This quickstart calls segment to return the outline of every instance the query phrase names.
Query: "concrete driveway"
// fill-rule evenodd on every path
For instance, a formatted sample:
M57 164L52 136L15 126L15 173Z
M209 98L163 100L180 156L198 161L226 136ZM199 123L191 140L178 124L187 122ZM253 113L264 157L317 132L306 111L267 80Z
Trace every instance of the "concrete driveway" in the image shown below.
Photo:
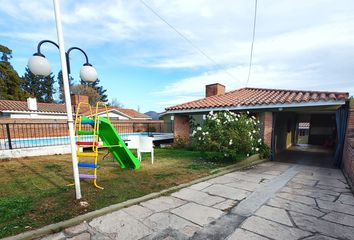
M183 189L170 195L157 198L96 218L89 222L67 229L62 232L46 237L48 239L119 239L125 240L134 239L226 239L230 240L241 239L339 239L354 239L354 198L341 171L337 169L278 162L267 162L245 171L233 172Z

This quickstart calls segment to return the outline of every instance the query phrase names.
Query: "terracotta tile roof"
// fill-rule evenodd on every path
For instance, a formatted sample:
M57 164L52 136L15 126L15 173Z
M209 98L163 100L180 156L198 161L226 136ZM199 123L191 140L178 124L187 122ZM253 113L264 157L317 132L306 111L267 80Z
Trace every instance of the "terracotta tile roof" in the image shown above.
M37 103L37 108L39 109L34 111L28 109L27 102L25 101L2 100L0 100L0 101L0 111L20 111L37 112L41 112L60 113L66 113L66 109L64 104L42 103Z
M345 92L329 92L317 91L295 90L270 89L256 88L242 88L220 95L212 96L197 100L173 106L165 108L167 110L165 111L209 108L224 107L240 107L244 106L267 105L281 104L302 103L324 101L335 101L346 100L349 98L349 94Z
M126 115L130 118L134 119L141 118L147 119L151 119L151 117L144 114L140 113L137 111L133 109L120 108L116 107L108 107L108 110L116 110L120 112L125 115ZM105 108L104 107L100 107L98 110L99 113L105 112ZM86 109L86 111L82 113L89 116L90 112ZM93 111L95 111L95 108L92 108Z

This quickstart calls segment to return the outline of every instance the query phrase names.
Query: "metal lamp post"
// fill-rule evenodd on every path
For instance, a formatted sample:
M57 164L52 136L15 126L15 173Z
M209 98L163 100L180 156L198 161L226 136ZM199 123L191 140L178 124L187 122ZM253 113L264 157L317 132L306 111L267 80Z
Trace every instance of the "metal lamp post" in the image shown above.
M75 138L73 116L70 95L69 82L70 66L69 55L72 50L77 50L83 53L85 57L86 62L80 70L80 75L81 79L87 82L93 82L97 80L97 72L88 61L87 54L81 49L77 47L69 48L67 52L65 52L60 10L59 0L53 0L55 13L56 25L58 40L58 44L52 41L48 40L44 40L39 43L37 47L37 52L30 58L28 62L28 66L31 72L36 75L44 76L48 76L51 72L51 67L49 62L41 52L40 48L43 43L50 43L54 45L59 49L61 62L63 80L65 101L70 140L72 160L73 170L75 185L76 195L76 199L81 199L81 194L80 181L78 167L78 163L76 153L76 143Z

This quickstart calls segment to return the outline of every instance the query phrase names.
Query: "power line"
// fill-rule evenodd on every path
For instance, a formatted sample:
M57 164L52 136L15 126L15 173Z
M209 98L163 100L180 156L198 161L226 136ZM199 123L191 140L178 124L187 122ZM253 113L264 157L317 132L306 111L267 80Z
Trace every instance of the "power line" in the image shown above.
M246 84L246 88L247 87L250 79L251 70L252 68L253 52L255 37L256 26L257 14L257 4L258 0L255 0L254 18L253 28L253 32L251 48L250 54L249 67L248 76Z
M161 16L161 15L146 3L145 1L141 0L139 1L156 16L167 25L172 29L181 37L186 41L195 49L202 55L208 59L210 61L216 66L219 68L220 68L233 80L237 79L224 67L218 63L212 58L207 54L193 42L189 39L182 33Z

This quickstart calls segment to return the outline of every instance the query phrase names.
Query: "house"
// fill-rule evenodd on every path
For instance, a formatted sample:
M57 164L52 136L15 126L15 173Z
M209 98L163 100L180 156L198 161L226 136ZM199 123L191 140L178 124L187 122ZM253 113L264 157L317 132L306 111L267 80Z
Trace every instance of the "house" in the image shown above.
M261 123L261 135L264 142L272 149L273 159L291 159L288 150L297 147L300 137L310 148L313 146L320 148L325 148L331 152L328 158L337 166L343 166L354 183L354 140L352 141L354 137L354 104L350 104L349 94L345 92L334 92L278 89L250 88L243 88L225 92L225 86L216 82L215 84L206 85L204 98L189 102L167 107L161 117L164 120L173 122L174 136L188 140L192 131L189 123L191 118L196 122L202 124L205 115L212 111L220 111L225 110L241 112L242 111L248 111L259 119ZM298 134L307 134L306 139ZM308 132L303 130L308 128Z
M47 119L64 120L67 118L66 113L66 109L65 104L43 103L37 103L36 98L28 98L27 101L0 100L0 118L23 119ZM151 117L138 112L132 109L109 107L108 113L110 118L113 120L151 120ZM73 94L71 97L74 113L77 106L79 102L88 102L88 96L76 95ZM100 107L98 113L99 116L107 116L104 108ZM85 113L89 116L89 110Z

